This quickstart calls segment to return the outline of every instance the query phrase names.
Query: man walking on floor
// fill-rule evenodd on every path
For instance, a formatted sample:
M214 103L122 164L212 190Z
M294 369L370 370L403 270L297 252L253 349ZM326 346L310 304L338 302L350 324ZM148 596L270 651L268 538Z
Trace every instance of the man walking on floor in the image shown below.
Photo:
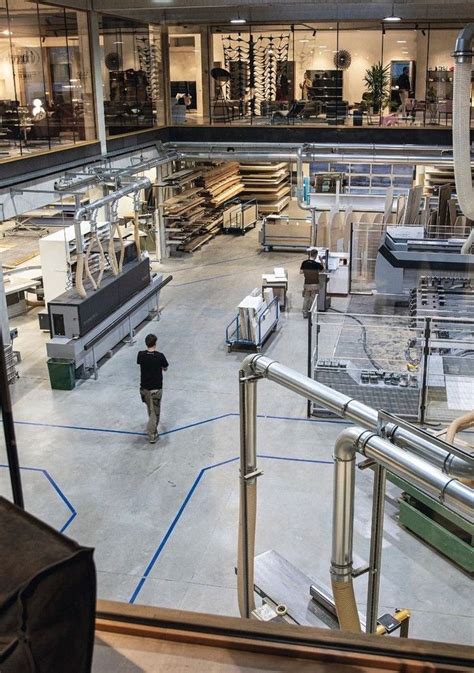
M158 425L160 418L160 413L162 394L163 377L162 372L167 370L169 365L164 354L158 351L156 347L157 341L156 335L152 334L148 334L145 339L147 349L139 352L137 356L137 363L140 367L140 393L142 401L146 404L149 417L147 427L148 438L150 443L155 443L158 439Z
M309 258L303 261L300 268L300 273L304 275L303 304L303 317L307 319L313 302L319 290L319 273L325 269L319 258L317 249L313 247L309 249Z

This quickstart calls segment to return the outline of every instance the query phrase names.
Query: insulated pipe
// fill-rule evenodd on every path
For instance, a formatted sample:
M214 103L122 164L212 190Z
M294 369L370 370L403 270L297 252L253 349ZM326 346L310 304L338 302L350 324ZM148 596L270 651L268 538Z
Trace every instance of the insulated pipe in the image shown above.
M250 355L244 361L242 367L248 372L254 374L260 374L288 388L310 400L322 405L330 411L370 430L376 430L378 423L378 411L366 405L305 376L263 355ZM472 479L472 463L448 452L430 442L429 438L424 438L403 427L390 424L388 431L389 439L396 444L411 450L447 474L452 476Z
M474 194L470 156L471 145L470 138L472 59L473 53L472 48L474 36L474 23L469 23L458 35L453 56L455 60L454 76L452 134L453 140L453 149L456 192L460 207L464 215L470 220L474 220ZM470 249L474 242L474 229L460 250L462 254L469 254Z

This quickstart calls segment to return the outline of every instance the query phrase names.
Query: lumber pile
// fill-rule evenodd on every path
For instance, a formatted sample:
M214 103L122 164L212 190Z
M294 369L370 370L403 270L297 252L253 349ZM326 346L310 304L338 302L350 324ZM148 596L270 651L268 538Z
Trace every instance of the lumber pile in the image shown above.
M226 162L203 171L201 175L196 181L196 185L201 188L201 194L205 199L207 206L214 208L218 208L228 201L234 198L243 192L244 186L240 176L240 168L238 162Z
M245 188L244 193L245 200L256 199L259 212L263 214L279 213L289 204L291 196L291 190L289 178L289 169L287 163L283 162L277 164L245 163L240 163L240 171Z

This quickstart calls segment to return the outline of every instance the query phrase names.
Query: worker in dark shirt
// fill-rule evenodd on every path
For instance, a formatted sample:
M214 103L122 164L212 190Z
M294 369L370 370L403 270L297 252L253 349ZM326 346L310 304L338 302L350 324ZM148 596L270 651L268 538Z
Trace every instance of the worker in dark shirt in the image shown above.
M324 270L324 266L319 258L317 248L310 248L309 253L309 258L303 261L300 268L300 273L304 275L303 304L303 317L308 318L309 312L312 304L319 290L319 273Z
M402 73L399 77L397 81L397 86L398 86L401 104L399 108L401 112L402 117L406 117L406 110L407 102L409 98L411 88L409 76L409 68L404 66Z
M153 334L148 334L145 339L147 349L139 352L137 356L137 363L140 367L140 393L142 401L146 404L149 418L147 426L147 430L148 438L150 443L155 443L158 438L158 426L160 415L162 393L163 377L162 372L167 370L169 365L164 354L158 351L156 347L157 341L157 337Z

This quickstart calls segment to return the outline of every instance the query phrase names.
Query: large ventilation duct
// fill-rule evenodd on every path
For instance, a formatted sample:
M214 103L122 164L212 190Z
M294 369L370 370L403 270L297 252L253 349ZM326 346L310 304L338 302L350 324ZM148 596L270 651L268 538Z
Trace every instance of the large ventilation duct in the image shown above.
M471 160L470 126L471 104L471 83L474 30L474 23L470 23L459 33L453 55L455 60L454 79L453 127L452 132L456 191L460 207L464 215L471 220L474 220L474 190L472 181ZM462 254L468 254L474 242L474 228L461 250Z

